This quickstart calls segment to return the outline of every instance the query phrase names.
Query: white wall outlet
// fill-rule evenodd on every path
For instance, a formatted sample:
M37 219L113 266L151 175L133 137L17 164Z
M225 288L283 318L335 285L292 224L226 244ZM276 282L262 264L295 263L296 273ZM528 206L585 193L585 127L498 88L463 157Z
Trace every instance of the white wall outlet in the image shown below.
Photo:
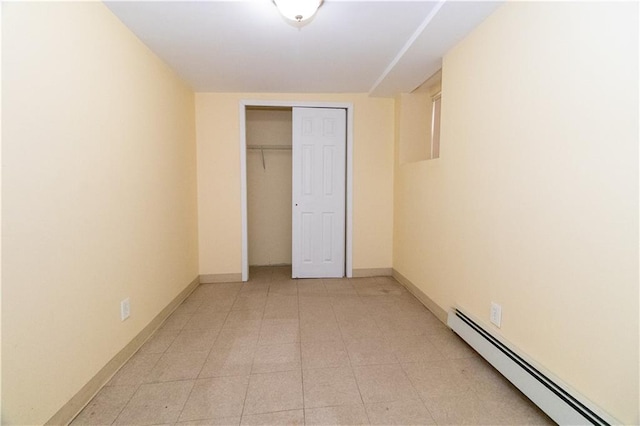
M501 327L502 307L498 304L494 302L491 302L490 320L493 324L499 328Z
M122 300L120 305L121 321L123 321L127 319L130 315L130 300L131 299L127 298L123 300Z

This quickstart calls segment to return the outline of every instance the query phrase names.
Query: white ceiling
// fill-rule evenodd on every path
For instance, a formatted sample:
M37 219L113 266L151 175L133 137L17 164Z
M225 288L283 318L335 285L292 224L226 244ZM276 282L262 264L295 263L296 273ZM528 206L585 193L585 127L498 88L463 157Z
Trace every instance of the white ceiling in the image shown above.
M497 8L504 1L361 1L325 0L315 17L304 26L297 27L282 17L271 0L220 1L109 1L105 2L115 15L198 92L308 92L319 93L362 92L377 96L390 96L399 92L411 92L441 67L441 59L444 54Z

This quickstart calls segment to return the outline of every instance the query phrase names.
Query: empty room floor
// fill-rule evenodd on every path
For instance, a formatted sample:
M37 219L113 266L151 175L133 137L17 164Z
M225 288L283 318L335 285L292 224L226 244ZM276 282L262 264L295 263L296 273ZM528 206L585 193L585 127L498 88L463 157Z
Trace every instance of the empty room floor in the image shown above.
M108 383L71 424L177 425L358 424L396 425L415 424L555 424L433 315L414 297L391 277L340 279L291 280L291 267L262 267L251 269L249 283L201 284Z

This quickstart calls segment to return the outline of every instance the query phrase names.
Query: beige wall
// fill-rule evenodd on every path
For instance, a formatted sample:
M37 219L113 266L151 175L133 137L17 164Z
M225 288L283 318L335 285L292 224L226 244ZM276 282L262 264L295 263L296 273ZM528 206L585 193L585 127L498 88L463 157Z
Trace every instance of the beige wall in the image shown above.
M554 374L626 424L638 424L638 111L638 5L634 3L522 3L507 3L446 55L443 66L441 159L398 166L395 178L394 268L407 277L444 309L459 305ZM491 301L503 304L502 329L488 325Z
M430 153L431 127L432 123L431 98L428 93L420 92L418 93L405 93L399 94L396 98L395 106L398 116L398 130L399 164L425 160L429 159Z
M3 424L43 424L53 415L198 275L194 94L101 3L3 3L2 92L2 126L3 171L2 252ZM131 301L131 318L121 323L119 316L119 302L128 296Z
M247 150L247 190L249 265L264 265L291 264L292 252L292 153L290 149L292 144L292 109L248 109L246 113L246 138L247 146L270 145L274 146L283 145L289 150Z
M369 98L366 94L252 94L230 93L198 93L196 97L196 111L198 155L198 180L200 263L200 274L241 273L241 207L240 190L239 103L241 99L323 102L349 102L354 104L354 203L353 268L390 268L392 263L393 174L394 100Z

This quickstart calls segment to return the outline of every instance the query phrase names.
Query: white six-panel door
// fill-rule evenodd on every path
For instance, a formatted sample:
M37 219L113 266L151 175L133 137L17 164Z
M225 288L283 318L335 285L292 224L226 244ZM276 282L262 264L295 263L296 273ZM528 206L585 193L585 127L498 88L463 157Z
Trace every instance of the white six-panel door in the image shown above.
M298 278L343 277L345 270L345 201L346 159L346 111L342 109L314 108L293 108L293 154L292 239L292 276Z

